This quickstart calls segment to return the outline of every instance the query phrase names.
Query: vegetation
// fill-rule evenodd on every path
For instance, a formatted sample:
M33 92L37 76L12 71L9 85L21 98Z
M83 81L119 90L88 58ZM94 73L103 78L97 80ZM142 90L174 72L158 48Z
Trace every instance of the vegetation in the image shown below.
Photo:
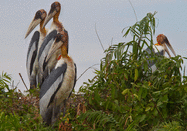
M94 130L101 131L105 130L118 131L124 130L131 131L139 131L152 130L156 131L179 130L187 130L187 77L182 69L183 57L179 56L168 58L162 56L158 56L153 53L149 54L143 49L150 48L151 50L153 43L153 36L155 32L155 14L148 13L141 21L135 23L134 25L124 29L124 37L131 35L133 40L126 43L121 43L111 46L105 51L106 55L101 61L100 65L100 69L95 71L95 77L81 87L79 92L83 95L77 95L73 94L69 102L66 116L63 118L61 113L60 120L52 127L47 127L43 124L38 108L38 90L30 90L27 96L25 96L20 92L15 92L15 89L10 89L8 85L12 82L10 76L3 72L0 78L0 107L1 111L0 116L0 130L74 130L78 131L87 130ZM154 72L147 66L150 61L156 62L157 70ZM5 89L8 90L6 93Z

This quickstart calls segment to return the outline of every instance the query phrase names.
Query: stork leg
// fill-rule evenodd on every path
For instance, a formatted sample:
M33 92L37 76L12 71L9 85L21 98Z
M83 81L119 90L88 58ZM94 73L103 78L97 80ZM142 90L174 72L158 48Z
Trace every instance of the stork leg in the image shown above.
M63 103L64 104L63 111L63 118L65 116L66 110L66 98Z
M58 118L61 112L61 105L56 106L56 102L55 101L55 106L53 108L52 112L52 116L51 123L54 124Z

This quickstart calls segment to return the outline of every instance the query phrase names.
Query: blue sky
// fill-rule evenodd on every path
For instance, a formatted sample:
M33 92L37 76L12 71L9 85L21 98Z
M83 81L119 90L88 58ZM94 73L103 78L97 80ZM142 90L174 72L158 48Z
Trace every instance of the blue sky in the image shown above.
M129 41L129 38L123 38L123 33L121 32L123 28L134 24L136 20L133 10L128 0L78 0L60 0L62 8L59 20L62 22L69 34L69 55L73 58L77 65L78 71L78 78L85 69L94 64L99 64L101 59L104 55L95 31L95 23L97 26L97 31L105 49L109 47L113 38L112 44L116 44L120 42L125 42ZM0 47L0 72L4 71L11 75L15 85L19 83L17 87L23 91L25 88L18 74L21 73L28 87L29 83L26 71L26 55L32 33L26 40L24 37L28 27L34 16L36 11L40 9L44 9L48 12L52 3L55 2L52 0L8 0L0 5L0 28L1 26L0 37L1 42ZM157 11L156 17L157 25L156 32L154 38L154 42L156 42L156 36L162 33L167 36L176 53L183 56L187 57L187 23L187 16L186 18L187 10L187 1L183 0L131 0L139 21L149 12ZM78 80L75 88L77 91L84 81L86 81L94 76L94 70L89 70ZM50 27L50 21L46 27ZM97 70L100 66L96 66ZM36 27L37 30L40 27Z

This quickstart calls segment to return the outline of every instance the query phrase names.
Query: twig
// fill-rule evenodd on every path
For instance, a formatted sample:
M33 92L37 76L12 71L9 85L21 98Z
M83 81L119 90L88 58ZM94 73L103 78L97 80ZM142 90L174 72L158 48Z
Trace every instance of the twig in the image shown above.
M112 36L111 43L111 47L113 42L113 38Z
M20 82L20 80L15 87L14 89L16 90Z
M14 88L14 79L11 84L13 84L11 86L13 90Z
M78 77L76 81L78 81L79 78L82 77L82 76L85 72L91 68L96 65L100 65L99 64L95 64L89 67Z
M134 8L130 0L128 0L132 7L136 18L136 22L138 22L137 16Z
M27 90L28 92L28 89L22 77L21 73L19 73L19 75L23 83Z
M156 109L161 118L164 120L164 118L162 114L157 107L157 106L154 100L153 100L153 96L152 98L151 94L149 94L151 97L152 102L153 101L154 105L154 106Z
M96 22L95 24L95 31L100 43L103 50L104 52L104 48L99 36L97 32L96 26Z

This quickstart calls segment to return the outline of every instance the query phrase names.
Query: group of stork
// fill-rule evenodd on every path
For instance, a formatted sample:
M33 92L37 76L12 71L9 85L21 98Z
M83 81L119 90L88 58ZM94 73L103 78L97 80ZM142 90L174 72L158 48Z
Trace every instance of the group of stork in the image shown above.
M68 56L68 33L65 29L63 25L58 19L61 10L61 6L59 2L55 2L51 4L51 8L48 15L44 9L38 10L35 15L34 18L30 24L25 36L25 39L29 35L36 26L40 24L39 30L34 33L31 39L28 50L27 54L26 63L27 73L29 78L30 84L30 89L35 89L38 85L40 88L39 104L40 112L44 122L49 125L53 124L59 116L61 112L61 108L63 107L63 117L65 114L65 109L66 101L70 96L75 86L76 80L76 74L77 72L76 65L71 57ZM53 21L49 30L45 28L46 25L53 17Z
M30 88L33 89L39 86L40 88L39 105L40 109L40 113L45 123L49 125L53 124L57 119L61 111L62 106L63 108L63 115L65 115L65 110L66 101L70 96L75 86L76 80L76 74L77 72L76 65L72 59L72 58L68 56L68 33L64 27L58 19L60 13L61 7L60 2L54 2L51 6L49 13L47 14L45 10L43 9L37 11L34 18L30 24L25 36L25 39L29 35L36 26L40 24L40 27L38 31L35 31L34 35L32 36L28 50L26 64L27 71L30 83ZM173 49L166 36L162 34L157 36L157 43L153 47L151 52L150 48L145 49L149 53L153 52L160 55L165 55L166 51L171 58L171 56L166 46L167 45L176 57L175 51ZM45 28L46 24L53 18L53 21L49 30ZM154 62L150 62L148 66L154 70L155 64Z

